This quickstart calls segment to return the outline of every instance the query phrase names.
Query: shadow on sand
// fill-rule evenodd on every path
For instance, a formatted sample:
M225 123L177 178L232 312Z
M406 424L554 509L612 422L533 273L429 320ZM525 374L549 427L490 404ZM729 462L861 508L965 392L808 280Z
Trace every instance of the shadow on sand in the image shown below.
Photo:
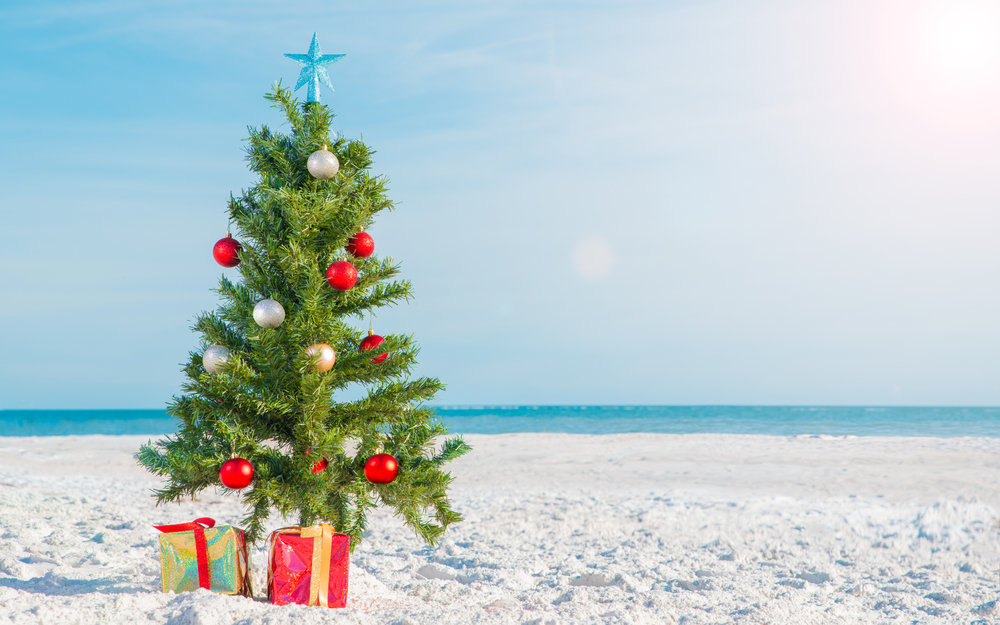
M94 593L111 594L131 594L155 592L158 588L136 585L125 578L111 579L74 579L52 574L50 571L43 576L25 580L0 577L0 586L31 593L36 593L51 596L70 596Z

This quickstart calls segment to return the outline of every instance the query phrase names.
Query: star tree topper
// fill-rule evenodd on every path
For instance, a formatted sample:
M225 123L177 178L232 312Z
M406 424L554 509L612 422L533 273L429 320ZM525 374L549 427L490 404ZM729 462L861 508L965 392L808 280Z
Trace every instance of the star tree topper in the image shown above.
M320 102L320 83L333 90L325 67L341 59L346 54L322 55L316 32L315 32L307 54L285 54L285 56L294 60L301 65L302 69L294 89L297 90L308 83L307 102Z

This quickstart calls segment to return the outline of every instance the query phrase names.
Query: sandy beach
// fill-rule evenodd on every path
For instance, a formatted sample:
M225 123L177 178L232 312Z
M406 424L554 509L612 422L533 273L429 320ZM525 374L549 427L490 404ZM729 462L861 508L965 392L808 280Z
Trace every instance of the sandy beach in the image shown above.
M133 463L132 454L147 437L123 436L0 438L0 622L27 624L163 623L173 625L364 623L424 624L711 623L1000 623L1000 438L781 437L734 435L621 435L512 434L467 436L475 451L452 465L454 506L466 516L437 548L428 549L387 513L375 516L367 541L352 556L349 608L276 607L263 600L265 552L254 550L256 600L215 595L204 590L178 595L160 593L156 524L181 522L204 516L235 525L243 514L238 503L207 491L195 501L156 508L148 492L157 482Z

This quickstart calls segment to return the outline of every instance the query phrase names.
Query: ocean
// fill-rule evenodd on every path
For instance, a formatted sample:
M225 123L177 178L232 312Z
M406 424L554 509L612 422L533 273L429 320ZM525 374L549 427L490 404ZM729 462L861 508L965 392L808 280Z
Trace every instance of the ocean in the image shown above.
M593 434L628 433L708 433L759 434L785 436L806 435L861 436L1000 437L1000 407L854 407L736 406L439 406L437 415L453 433L492 434L523 432L551 432ZM126 434L154 436L176 432L176 421L162 410L0 410L0 436L45 436L99 434L117 435Z

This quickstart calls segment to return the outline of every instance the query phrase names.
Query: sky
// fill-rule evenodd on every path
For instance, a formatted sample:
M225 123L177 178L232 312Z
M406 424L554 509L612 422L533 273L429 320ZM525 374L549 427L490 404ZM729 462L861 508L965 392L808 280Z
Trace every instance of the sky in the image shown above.
M422 348L416 374L440 377L447 387L438 404L1000 405L1000 5L976 0L497 1L344 3L340 2L11 0L0 12L0 408L161 408L181 388L180 364L199 343L190 326L198 313L216 307L215 287L224 270L212 260L211 245L225 234L227 198L254 184L243 153L248 125L282 128L280 115L262 97L276 80L293 87L299 67L283 53L305 53L315 31L324 53L348 55L328 70L335 90L322 89L322 101L338 114L333 128L376 149L374 172L388 176L396 208L370 228L378 253L398 260L417 297L410 305L377 312L376 333L412 333Z

